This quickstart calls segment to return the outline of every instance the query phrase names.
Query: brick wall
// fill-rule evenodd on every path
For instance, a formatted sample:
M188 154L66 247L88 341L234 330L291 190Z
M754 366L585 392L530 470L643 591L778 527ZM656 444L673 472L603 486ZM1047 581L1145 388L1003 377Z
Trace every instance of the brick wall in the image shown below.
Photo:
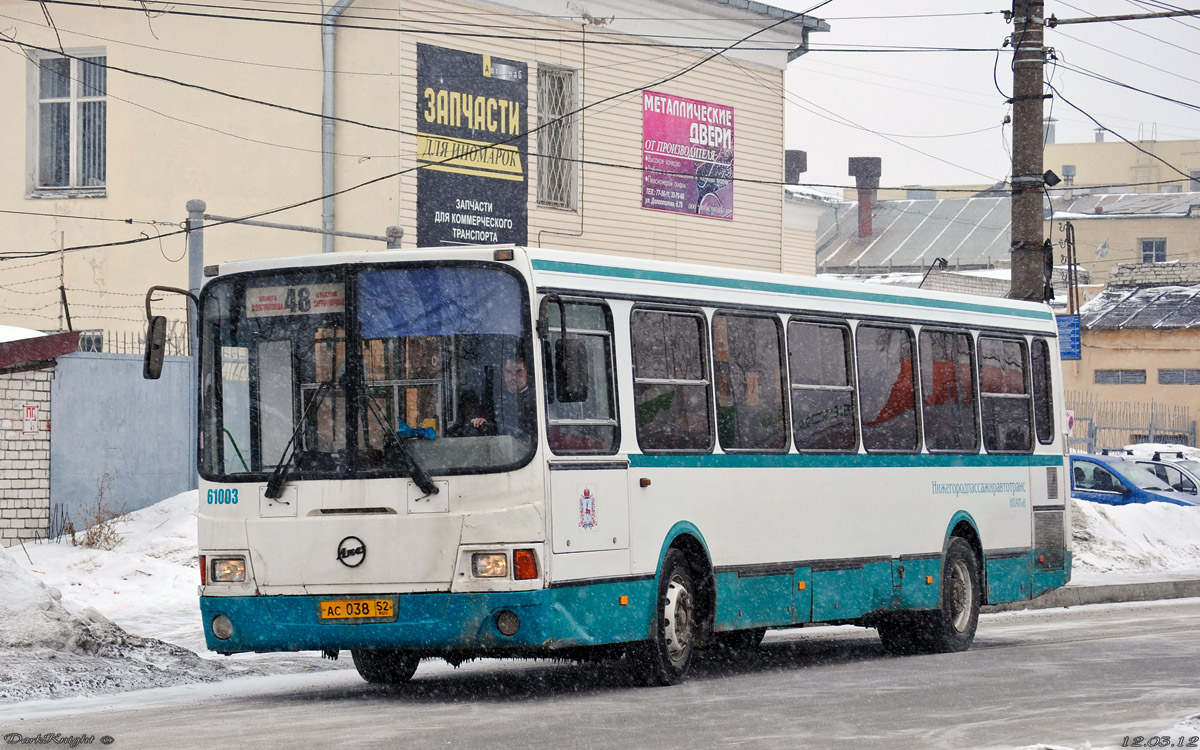
M50 401L52 370L43 370L0 375L0 546L11 546L20 540L44 537L48 531L50 508ZM25 406L37 406L36 432L26 432L35 425L26 425Z
M1200 283L1200 263L1159 263L1157 264L1121 264L1113 271L1109 279L1109 284L1113 286L1160 286L1165 285L1192 286Z

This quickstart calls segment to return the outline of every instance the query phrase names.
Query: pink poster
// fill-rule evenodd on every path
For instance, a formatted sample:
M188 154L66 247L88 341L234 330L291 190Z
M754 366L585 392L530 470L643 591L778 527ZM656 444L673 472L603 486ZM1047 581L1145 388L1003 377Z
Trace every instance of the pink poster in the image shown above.
M645 90L643 94L643 207L731 220L733 216L734 111L729 107Z

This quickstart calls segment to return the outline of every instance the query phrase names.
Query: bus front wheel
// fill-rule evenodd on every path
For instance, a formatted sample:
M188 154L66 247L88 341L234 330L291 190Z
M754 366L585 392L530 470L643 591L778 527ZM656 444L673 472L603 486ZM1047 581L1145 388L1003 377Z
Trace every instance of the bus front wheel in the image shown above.
M399 684L408 682L414 675L421 658L414 654L394 649L353 649L351 653L354 664L361 677L368 682L379 684Z
M634 644L629 651L629 657L636 674L648 685L672 685L681 683L686 677L696 648L700 612L697 607L697 596L689 565L682 551L672 548L666 555L659 583L654 623L654 636L651 640Z

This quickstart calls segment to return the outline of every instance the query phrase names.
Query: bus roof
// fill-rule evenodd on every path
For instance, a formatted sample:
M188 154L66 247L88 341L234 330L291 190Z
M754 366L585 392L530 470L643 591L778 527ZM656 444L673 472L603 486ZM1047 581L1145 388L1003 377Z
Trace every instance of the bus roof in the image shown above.
M800 308L817 314L832 313L870 317L912 318L937 322L1000 326L1056 334L1054 315L1047 304L828 279L744 269L585 252L497 245L422 248L369 252L339 253L225 262L219 265L221 274L291 268L446 259L450 257L480 261L493 260L496 250L512 248L517 262L525 255L537 290L650 298L681 303L750 305L754 306Z

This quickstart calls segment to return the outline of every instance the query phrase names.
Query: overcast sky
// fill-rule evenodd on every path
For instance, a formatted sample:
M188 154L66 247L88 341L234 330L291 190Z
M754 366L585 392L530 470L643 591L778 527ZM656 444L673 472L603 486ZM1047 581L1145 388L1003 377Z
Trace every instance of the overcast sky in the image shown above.
M807 151L809 169L801 182L851 185L846 159L852 156L882 156L881 186L979 184L998 182L1009 175L1011 126L1001 124L1011 108L1004 102L1012 91L1011 47L1000 47L1013 30L1001 11L1011 8L1011 0L924 0L903 4L887 0L834 0L812 12L829 23L832 31L810 35L811 51L789 66L786 147ZM1046 44L1059 58L1046 67L1047 79L1063 96L1109 129L1129 139L1200 139L1200 111L1090 78L1088 73L1200 106L1200 17L1066 25L1046 30ZM1179 7L1153 0L1046 0L1046 13L1060 19L1156 12L1183 7L1200 9L1200 0ZM1058 96L1046 104L1046 112L1056 120L1056 142L1093 142L1097 125ZM865 52L840 50L898 46L985 49L989 51ZM777 6L798 10L811 9L816 2L779 1Z

